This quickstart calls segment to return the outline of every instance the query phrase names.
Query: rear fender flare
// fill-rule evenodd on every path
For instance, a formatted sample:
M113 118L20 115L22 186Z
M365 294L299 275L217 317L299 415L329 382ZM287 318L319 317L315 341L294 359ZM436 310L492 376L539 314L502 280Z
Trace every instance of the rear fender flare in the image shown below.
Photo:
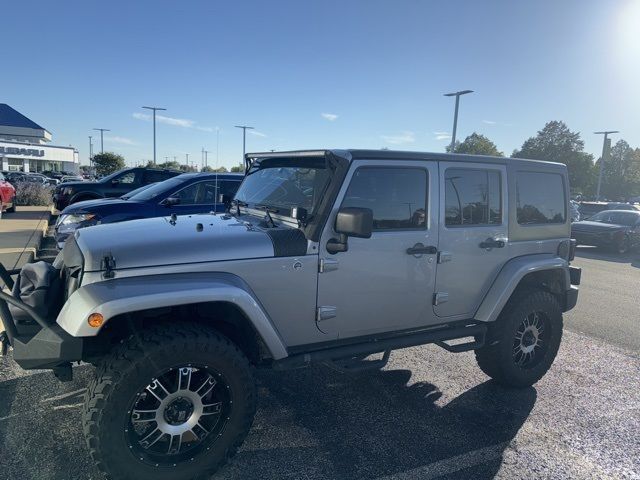
M566 260L552 255L528 255L512 259L504 265L493 284L485 296L474 317L476 321L491 322L496 320L507 303L509 299L524 277L529 274L542 271L561 270L563 280L563 287L565 291L571 289L571 284L568 264Z

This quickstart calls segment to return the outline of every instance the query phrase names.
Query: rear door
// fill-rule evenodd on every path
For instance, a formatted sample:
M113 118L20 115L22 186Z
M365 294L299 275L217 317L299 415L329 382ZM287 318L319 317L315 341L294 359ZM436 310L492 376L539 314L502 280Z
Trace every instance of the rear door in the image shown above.
M471 318L496 276L509 257L508 224L506 209L507 189L507 173L504 165L454 162L440 162L440 200L439 255L433 308L438 317Z

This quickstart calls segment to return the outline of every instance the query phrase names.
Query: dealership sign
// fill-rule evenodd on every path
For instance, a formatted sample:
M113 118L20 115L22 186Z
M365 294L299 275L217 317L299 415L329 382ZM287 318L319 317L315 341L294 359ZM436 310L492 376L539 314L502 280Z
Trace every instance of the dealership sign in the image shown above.
M0 147L0 155L19 155L40 157L44 157L44 150L32 149L27 148L5 147Z

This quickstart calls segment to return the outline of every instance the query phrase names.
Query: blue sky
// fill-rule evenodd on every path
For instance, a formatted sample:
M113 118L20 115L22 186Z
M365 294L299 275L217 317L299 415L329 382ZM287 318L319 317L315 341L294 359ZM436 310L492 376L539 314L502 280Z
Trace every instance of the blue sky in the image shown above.
M474 131L488 135L507 155L550 120L562 120L583 135L588 153L599 154L602 139L591 132L603 129L617 129L632 146L640 146L640 0L437 1L399 0L247 1L236 2L194 1L54 1L4 2L1 36L4 53L0 73L0 102L7 103L50 130L56 144L77 146L83 164L88 157L88 135L94 135L94 151L100 147L94 127L111 128L105 135L105 149L124 154L129 164L152 158L152 127L141 105L166 106L165 119L158 123L158 158L184 159L187 152L199 164L203 147L210 151L208 164L215 165L216 129L220 128L220 165L232 166L240 161L242 149L240 123L256 127L247 137L247 151L304 148L396 148L406 150L444 151L452 126L453 100L442 96L443 92L472 88L476 93L462 97L458 129L459 140Z

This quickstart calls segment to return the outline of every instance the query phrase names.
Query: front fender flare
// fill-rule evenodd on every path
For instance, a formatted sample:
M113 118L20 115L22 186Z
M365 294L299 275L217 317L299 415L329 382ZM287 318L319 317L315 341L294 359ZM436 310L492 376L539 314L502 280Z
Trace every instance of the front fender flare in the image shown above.
M485 296L474 317L475 320L485 322L491 322L496 320L514 291L522 279L528 274L535 272L549 270L562 270L564 277L564 286L567 291L571 285L569 269L567 261L561 258L550 255L537 255L528 255L512 259L504 265L493 284Z
M56 321L63 329L75 337L85 337L96 336L100 329L90 327L86 320L91 313L101 313L104 317L104 324L117 315L150 309L207 302L222 301L232 303L241 309L253 325L275 360L288 356L286 347L268 315L247 284L237 276L226 273L188 273L118 278L89 284L78 289L68 299L59 314Z

